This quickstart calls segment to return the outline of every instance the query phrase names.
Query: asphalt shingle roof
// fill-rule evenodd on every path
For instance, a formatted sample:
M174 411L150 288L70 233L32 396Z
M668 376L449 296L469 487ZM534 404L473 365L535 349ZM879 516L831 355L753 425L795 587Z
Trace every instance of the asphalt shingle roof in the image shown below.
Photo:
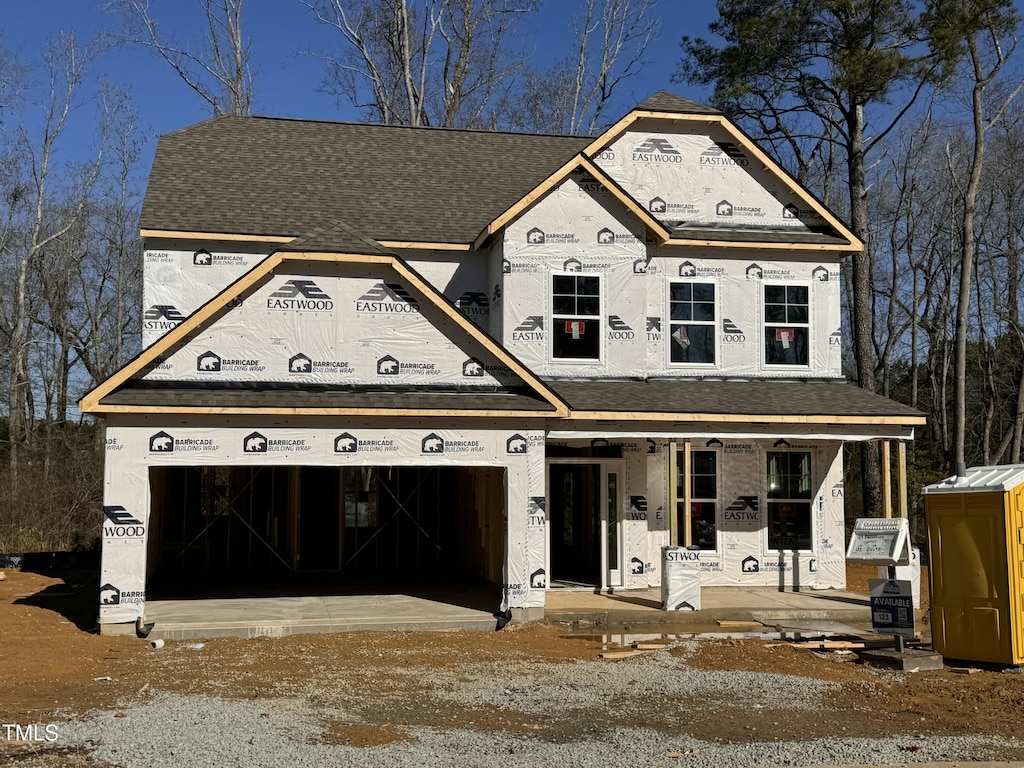
M227 233L301 236L323 226L325 221L342 221L359 235L377 240L466 243L473 241L489 222L508 209L593 140L585 137L553 136L446 129L433 129L244 116L222 116L160 137L139 223L142 229Z
M722 114L720 110L680 97L665 90L661 90L648 98L637 106L638 110L691 114Z
M785 416L854 416L920 419L925 416L917 410L839 380L796 381L776 380L737 381L696 379L652 380L553 380L545 382L575 411L645 413L700 413L716 415Z
M393 254L375 241L361 236L343 222L336 220L330 220L320 227L278 248L279 251L290 252L311 252L365 254Z
M364 390L340 390L323 388L264 385L225 387L210 387L184 386L179 382L170 382L163 386L141 385L133 382L100 399L101 405L169 407L251 409L256 412L263 408L336 409L356 408L365 409L426 409L482 411L490 410L552 412L554 406L537 396L521 392L408 390L404 391Z

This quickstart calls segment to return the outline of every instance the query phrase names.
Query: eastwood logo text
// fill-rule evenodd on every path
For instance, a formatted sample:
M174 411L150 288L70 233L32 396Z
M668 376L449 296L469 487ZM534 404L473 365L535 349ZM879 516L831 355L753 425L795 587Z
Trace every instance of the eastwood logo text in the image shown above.
M489 307L490 303L486 292L466 291L459 298L456 303L459 309L467 316L489 316Z
M392 439L378 439L370 440L360 439L350 433L345 432L337 436L334 441L334 453L398 452L399 448Z
M722 321L723 327L723 340L728 343L741 343L746 341L745 332L729 319L723 317Z
M617 315L608 315L608 338L612 340L630 340L635 338L635 333L631 327L627 324Z
M311 450L312 446L305 439L295 438L290 439L284 438L270 439L258 432L254 432L246 436L243 440L243 453L297 452L303 452Z
M122 506L117 505L113 506L103 506L105 521L103 527L103 537L110 539L127 539L144 537L145 531L144 523L133 516Z
M329 311L334 308L334 303L330 296L321 290L314 281L306 279L293 279L287 281L267 298L267 308L272 310Z
M513 341L542 341L544 338L544 320L543 316L528 316L517 327L513 329L512 336Z
M732 142L714 142L713 146L702 152L699 159L700 165L725 166L740 166L745 167L749 166L749 160L736 144Z
M758 496L740 496L724 510L724 519L730 521L759 521Z
M213 438L175 438L167 432L161 431L149 437L149 452L155 453L190 452L215 451L219 448Z
M169 330L174 328L186 318L177 308L172 305L152 305L144 314L143 330Z
M402 285L392 283L380 282L362 296L356 300L356 308L357 312L397 314L419 313L420 309L418 304Z
M682 163L682 155L676 150L668 140L660 137L650 137L634 148L631 159L635 162L668 163Z

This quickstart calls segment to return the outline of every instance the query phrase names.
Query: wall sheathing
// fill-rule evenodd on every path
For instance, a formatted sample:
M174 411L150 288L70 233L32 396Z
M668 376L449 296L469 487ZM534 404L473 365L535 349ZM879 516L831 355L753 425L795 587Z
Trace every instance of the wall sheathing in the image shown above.
M519 379L431 303L422 300L389 269L375 265L321 264L283 267L268 280L233 304L232 308L146 374L145 379L197 382L278 382L318 384L489 387L520 384ZM460 295L471 293L459 287Z
M504 345L533 370L544 375L570 377L643 375L645 367L644 332L646 250L643 225L594 180L574 174L511 224L505 231L501 264L502 272L498 290L502 297L502 336ZM602 300L601 329L603 349L601 362L561 362L550 358L551 274L581 272L601 275Z
M465 315L485 331L490 327L490 298L488 287L489 256L487 252L401 250L400 255L412 268L425 278Z
M645 245L639 232L617 233L625 227L610 211L617 211L625 222L631 218L619 202L571 177L505 230L501 275L492 292L504 301L496 311L504 345L535 372L554 377L692 377L750 375L767 378L808 377L841 377L841 351L839 269L836 263L809 258L781 260L753 251L730 251L728 257L701 250ZM551 274L570 271L602 275L601 360L562 362L551 357ZM716 352L714 365L671 363L669 296L670 284L681 279L713 283L716 297ZM808 290L810 345L807 366L766 365L764 355L763 301L765 284L805 286ZM612 242L597 244L598 232L611 232Z
M819 214L793 193L791 182L770 172L723 128L704 124L690 131L672 124L652 120L626 132L594 157L595 162L656 218L670 227L707 227L804 232L825 224Z
M165 466L391 466L498 466L506 469L505 507L507 518L505 577L500 609L544 606L544 446L543 431L502 428L478 429L435 424L418 427L336 421L328 426L322 418L315 425L285 420L268 423L249 418L225 420L212 417L193 417L183 423L109 416L106 434L103 544L100 607L100 623L125 623L145 615L146 559L150 511L149 468Z
M274 248L265 244L251 246L208 242L203 243L162 240L147 242L143 264L143 319L142 326L143 346L147 347L232 283L266 258Z
M712 442L719 455L719 487L717 517L720 544L717 551L701 551L694 559L699 562L704 586L777 586L825 589L845 587L845 538L842 475L842 443L834 441L789 441L788 447L775 447L775 440L741 439ZM588 440L554 440L550 443L580 448L595 445L621 446L625 472L623 496L624 585L628 590L660 585L660 547L670 544L671 528L670 485L676 478L670 463L669 440L607 437ZM768 550L766 512L766 453L779 450L809 451L812 455L812 481L816 489L811 500L812 525L814 548L809 551L779 553ZM693 450L708 450L706 439L692 441ZM557 578L557 562L550 565ZM681 453L682 437L677 442Z

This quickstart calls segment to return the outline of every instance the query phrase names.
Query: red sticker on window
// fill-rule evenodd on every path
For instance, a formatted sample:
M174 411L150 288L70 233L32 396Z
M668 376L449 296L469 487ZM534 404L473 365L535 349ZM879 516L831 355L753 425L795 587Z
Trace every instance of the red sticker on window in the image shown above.
M776 328L776 341L786 343L794 341L794 332L792 329L782 328Z
M573 320L567 320L565 323L565 333L571 334L573 339L578 339L585 331L585 321Z

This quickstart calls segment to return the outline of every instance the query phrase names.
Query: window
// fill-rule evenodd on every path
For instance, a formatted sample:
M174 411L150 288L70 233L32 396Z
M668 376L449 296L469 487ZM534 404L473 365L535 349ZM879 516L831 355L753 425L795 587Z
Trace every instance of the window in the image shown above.
M809 290L806 285L764 285L765 365L782 365L805 366L809 365L809 309L808 298Z
M715 283L695 282L672 282L669 287L670 345L670 362L677 363L715 364L715 318Z
M557 359L578 360L600 360L602 343L600 278L596 275L574 274L553 274L552 279L552 356Z
M768 452L767 457L768 545L769 550L799 549L812 550L812 499L811 456L809 452L788 451L784 452Z
M691 546L698 547L703 550L717 550L717 488L717 451L690 451L690 495L691 511L690 520ZM685 522L684 480L685 476L684 453L680 450L677 454L676 480L677 486L677 529L681 546L684 541Z

